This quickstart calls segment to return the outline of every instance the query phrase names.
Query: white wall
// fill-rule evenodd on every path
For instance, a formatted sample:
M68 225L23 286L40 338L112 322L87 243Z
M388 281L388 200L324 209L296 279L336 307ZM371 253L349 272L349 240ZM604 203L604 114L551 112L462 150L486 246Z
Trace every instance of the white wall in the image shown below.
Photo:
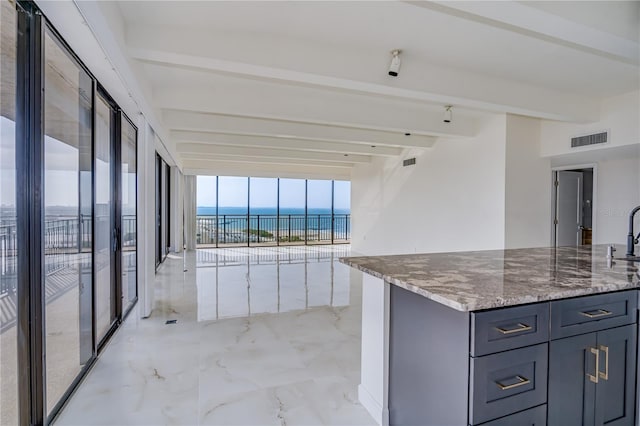
M551 211L551 160L539 156L540 126L540 120L519 116L507 115L506 142L505 248L541 247L550 245L551 231L550 221Z
M181 171L175 166L171 168L171 186L170 190L171 196L170 204L171 214L171 222L170 226L171 232L171 251L178 253L182 251L184 242L183 237L183 225L184 203L184 190L183 186L184 182L184 177Z
M505 235L504 221L505 209L505 137L506 115L495 115L480 124L475 138L437 140L434 147L421 153L407 152L405 159L417 153L417 165L402 168L402 159L377 160L370 164L356 166L352 174L352 247L354 251L367 254L456 251L503 248Z
M195 175L184 175L184 214L185 221L184 225L185 245L187 250L196 250L196 213L197 191L197 180Z
M603 160L598 163L597 189L598 196L595 214L596 218L596 225L594 239L594 243L618 243L625 244L628 231L628 216L631 210L640 204L640 156L636 155L635 157L628 157ZM640 231L640 215L636 215L635 224L636 236ZM623 254L621 249L619 255Z
M593 242L597 244L614 242L624 244L627 233L627 218L631 209L640 204L640 144L636 142L574 152L570 154L540 157L541 145L560 145L560 139L544 139L543 128L550 123L536 119L510 115L496 116L484 122L475 138L454 140L439 139L431 150L407 152L404 159L416 155L417 165L402 168L401 159L377 160L370 164L357 166L352 173L352 246L354 251L365 254L428 252L547 246L551 244L552 167L596 165L594 228ZM584 126L563 124L565 134L573 134ZM640 216L635 225L640 233Z
M155 264L155 153L156 135L150 125L145 121L141 114L138 124L138 256L138 282L140 307L139 311L142 318L150 315L154 304Z
M545 157L625 146L640 143L640 128L639 124L640 114L640 91L635 91L604 100L601 105L600 121L582 124L568 123L545 120L541 121L540 142L540 154ZM571 148L570 141L572 137L600 132L606 130L610 130L609 141L606 145L575 148Z
M640 205L640 143L635 145L572 155L559 156L551 159L553 167L563 167L593 164L596 166L594 186L596 192L594 200L593 225L594 230L593 239L594 244L618 243L624 246L628 229L628 216L633 207ZM635 222L636 234L640 231L640 215L637 215ZM618 255L622 254L621 246Z

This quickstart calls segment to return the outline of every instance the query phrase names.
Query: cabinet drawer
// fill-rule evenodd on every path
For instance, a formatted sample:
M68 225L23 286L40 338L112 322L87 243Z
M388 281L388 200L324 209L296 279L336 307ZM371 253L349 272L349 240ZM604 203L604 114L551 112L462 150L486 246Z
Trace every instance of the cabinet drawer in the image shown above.
M610 293L562 300L551 302L551 339L555 339L592 332L614 327L635 323L637 315L637 295L635 291L624 291L626 292Z
M533 408L482 424L481 426L547 426L546 415L546 405L542 405L537 407Z
M470 388L471 394L469 400L469 417L471 424L475 425L546 403L547 387L547 361L548 343L475 358L470 358Z
M471 312L471 356L480 356L544 342L548 340L549 332L549 306L547 302L535 304L481 312Z

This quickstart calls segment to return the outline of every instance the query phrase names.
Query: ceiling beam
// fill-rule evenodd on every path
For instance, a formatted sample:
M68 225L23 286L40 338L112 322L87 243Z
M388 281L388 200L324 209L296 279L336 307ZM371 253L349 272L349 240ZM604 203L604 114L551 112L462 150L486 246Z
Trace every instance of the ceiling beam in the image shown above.
M567 46L580 50L625 63L636 65L640 62L640 45L637 41L629 40L607 32L565 18L515 1L501 2L483 2L463 1L459 2L443 1L409 1L414 5L446 13L478 22L482 22L521 34L536 37L560 45Z
M412 134L408 136L398 132L393 133L368 129L322 125L323 124L297 122L282 120L274 120L262 118L233 116L221 114L211 114L188 111L165 109L163 113L163 120L168 129L175 131L179 130L246 135L280 137L308 140L318 140L342 143L358 143L367 145L388 146L406 148L431 148L436 141L436 137Z
M444 106L427 105L422 102L409 101L345 92L338 92L330 90L216 75L203 76L186 70L172 71L171 76L182 75L177 80L181 82L171 86L162 85L154 91L154 104L161 109L188 110L242 116L260 117L301 122L312 122L330 125L363 128L394 132L450 137L471 137L475 135L476 115L472 115L460 108L454 108L456 118L450 123L443 122ZM153 67L151 71L166 75L167 69Z
M321 167L306 165L257 164L226 161L202 160L184 160L184 173L188 175L202 175L268 177L281 178L322 179L351 180L351 173L349 168L337 167Z
M262 148L253 148L203 144L181 144L180 154L219 155L241 157L255 157L285 159L312 160L319 162L336 162L353 164L354 163L370 163L372 157L367 155L315 152L309 152L293 150L286 150Z
M302 165L318 167L326 167L351 169L355 163L320 161L308 159L282 158L254 156L236 156L220 154L198 154L186 153L181 155L182 160L205 160L223 162L245 163L260 164Z
M183 53L177 50L169 51L170 45L162 41L172 36L170 30L153 26L135 29L135 36L143 39L135 40L129 35L129 52L131 57L145 63L159 65L176 69L193 70L215 74L230 75L240 78L327 89L334 91L368 95L439 105L449 105L490 112L503 112L545 119L582 122L597 120L599 111L597 100L567 92L532 86L520 82L486 76L461 70L434 66L427 62L416 60L415 65L421 69L421 73L405 78L402 82L381 84L378 79L362 80L318 74L310 69L302 72L303 65L298 63L287 69L288 64L276 67ZM212 34L206 38L216 37ZM363 69L366 75L371 75Z
M366 145L357 143L331 142L322 141L247 135L225 134L204 132L182 131L171 131L171 137L177 144L177 150L181 152L181 146L185 143L197 143L211 145L223 145L249 147L307 151L373 155L371 156L399 156L402 152L402 148L384 146Z

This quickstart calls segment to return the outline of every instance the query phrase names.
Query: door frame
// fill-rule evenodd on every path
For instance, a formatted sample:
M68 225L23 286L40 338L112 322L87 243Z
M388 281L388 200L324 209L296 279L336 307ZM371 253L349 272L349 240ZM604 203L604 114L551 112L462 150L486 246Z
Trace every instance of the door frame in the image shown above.
M107 103L111 109L110 138L110 151L111 163L109 169L110 173L111 193L112 199L110 209L111 221L110 225L111 233L111 245L117 244L117 237L113 238L117 233L118 227L116 221L116 205L120 189L117 185L117 176L120 171L120 167L116 160L119 148L118 144L120 140L119 131L119 118L120 110L117 104L102 85L96 81L95 98L99 97ZM116 267L116 251L112 250L111 255L110 275L111 295L110 319L111 323L109 329L101 339L96 333L95 314L95 305L96 283L97 277L94 273L94 309L93 313L94 329L94 346L96 354L100 353L119 325L120 315L117 301L119 297L118 292L120 277ZM94 226L93 235L95 240L95 203L96 179L94 174L93 184L94 202ZM95 124L94 127L94 154L93 158L95 171L97 160L95 153ZM94 266L95 264L95 249L94 251ZM96 113L94 105L94 115Z
M557 209L557 192L555 184L555 173L561 171L570 171L580 169L587 169L591 168L593 171L593 183L592 206L592 244L597 244L597 241L595 237L595 230L597 230L597 205L598 171L597 173L598 163L579 163L576 164L552 167L551 170L551 196L552 200L550 208L550 247L555 247L555 240L556 230L554 222Z

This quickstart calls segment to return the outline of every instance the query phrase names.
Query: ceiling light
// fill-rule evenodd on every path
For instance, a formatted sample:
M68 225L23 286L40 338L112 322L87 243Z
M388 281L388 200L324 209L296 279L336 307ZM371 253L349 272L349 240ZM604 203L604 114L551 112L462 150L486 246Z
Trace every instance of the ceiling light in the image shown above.
M400 68L401 62L400 56L401 52L401 50L397 49L392 51L391 50L392 57L388 73L390 76L397 77Z
M446 123L450 123L452 120L452 106L450 105L446 106L445 107L444 120L442 120Z

